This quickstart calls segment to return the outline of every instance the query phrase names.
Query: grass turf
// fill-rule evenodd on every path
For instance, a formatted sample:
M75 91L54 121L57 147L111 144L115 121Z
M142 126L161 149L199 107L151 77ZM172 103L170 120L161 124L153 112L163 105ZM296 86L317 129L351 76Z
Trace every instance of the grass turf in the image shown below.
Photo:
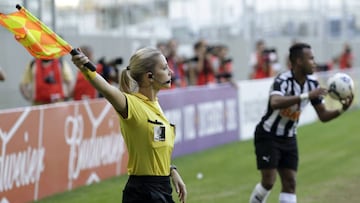
M360 110L345 113L339 118L327 123L318 122L300 127L298 131L298 141L300 156L300 164L297 179L297 192L298 202L305 203L321 203L360 202L360 195L358 191L360 184L360 163L359 158L360 130ZM188 203L232 203L237 202L244 203L248 202L249 196L254 186L259 180L260 176L256 169L253 142L249 141L236 142L224 145L204 151L174 159L174 163L178 166L180 172L187 186L188 194ZM106 203L121 202L122 190L127 179L126 175L103 181L99 183L84 187L43 199L37 202L44 203L50 202L73 203L85 202L89 203L102 202ZM267 203L278 203L278 195L280 190L279 177ZM196 179L198 173L204 174L202 179ZM174 200L178 201L174 192Z

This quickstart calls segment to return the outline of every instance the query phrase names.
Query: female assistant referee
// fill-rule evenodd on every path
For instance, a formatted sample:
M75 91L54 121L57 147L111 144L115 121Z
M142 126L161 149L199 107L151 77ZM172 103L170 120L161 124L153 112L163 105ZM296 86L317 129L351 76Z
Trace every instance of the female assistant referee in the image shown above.
M186 202L187 191L184 183L175 166L171 165L171 156L174 145L175 133L175 126L168 121L163 112L158 102L157 95L160 89L166 88L170 88L172 71L169 68L166 59L158 50L151 48L142 48L134 53L130 59L129 66L121 72L120 81L120 90L105 81L100 75L87 69L84 64L88 63L89 59L80 51L80 54L72 56L73 62L90 82L112 105L117 112L119 116L121 131L126 144L129 156L128 165L128 169L129 179L123 191L122 203L174 203L172 196L172 188L170 182L171 178L179 198L182 203Z

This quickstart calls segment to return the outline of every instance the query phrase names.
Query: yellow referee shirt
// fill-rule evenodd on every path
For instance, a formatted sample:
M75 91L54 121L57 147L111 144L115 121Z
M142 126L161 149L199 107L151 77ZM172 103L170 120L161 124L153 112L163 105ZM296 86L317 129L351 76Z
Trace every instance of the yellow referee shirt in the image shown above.
M164 114L157 100L155 101L151 101L146 97L138 92L133 94L125 94L128 106L128 117L125 119L119 115L121 131L127 146L129 156L128 165L128 175L143 175L168 176L170 172L170 167L172 151L174 146L175 134L175 126L169 123Z

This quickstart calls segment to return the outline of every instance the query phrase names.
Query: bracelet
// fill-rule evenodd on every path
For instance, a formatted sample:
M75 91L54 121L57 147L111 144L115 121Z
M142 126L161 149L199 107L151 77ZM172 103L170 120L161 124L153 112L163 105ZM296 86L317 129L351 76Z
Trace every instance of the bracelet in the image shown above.
M96 76L97 75L96 71L92 71L87 68L83 68L85 69L81 69L82 74L83 74L88 81L89 81L93 80Z
M174 165L170 165L170 172L173 170L177 170L177 167Z
M300 94L300 100L304 100L309 98L309 93L308 92Z

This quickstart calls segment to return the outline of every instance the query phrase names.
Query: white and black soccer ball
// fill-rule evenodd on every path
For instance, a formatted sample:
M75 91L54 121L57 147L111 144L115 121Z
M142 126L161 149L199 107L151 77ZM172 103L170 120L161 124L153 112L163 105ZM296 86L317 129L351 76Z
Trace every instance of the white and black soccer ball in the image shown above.
M348 75L344 73L336 73L328 79L327 83L328 87L328 92L330 97L336 100L341 100L346 98L353 94L354 88L354 83L351 77Z

